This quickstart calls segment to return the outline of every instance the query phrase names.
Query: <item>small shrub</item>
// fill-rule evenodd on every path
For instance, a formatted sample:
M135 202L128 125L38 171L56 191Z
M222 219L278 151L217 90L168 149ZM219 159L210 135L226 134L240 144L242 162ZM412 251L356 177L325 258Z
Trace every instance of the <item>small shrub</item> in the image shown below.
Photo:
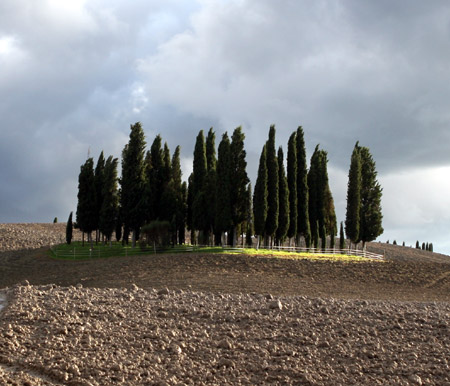
M54 224L58 223L58 220L56 216L53 221Z

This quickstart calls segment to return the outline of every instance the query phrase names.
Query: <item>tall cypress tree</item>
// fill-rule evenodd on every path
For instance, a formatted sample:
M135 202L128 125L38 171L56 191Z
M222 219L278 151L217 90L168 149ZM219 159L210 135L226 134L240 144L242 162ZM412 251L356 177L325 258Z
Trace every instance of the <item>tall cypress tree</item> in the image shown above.
M78 191L78 201L76 214L78 227L84 233L88 233L88 240L92 243L92 231L96 229L97 221L96 194L95 184L94 163L92 158L88 158L80 169Z
M167 220L165 208L161 205L161 201L163 193L167 184L170 172L170 153L166 144L167 149L165 152L162 147L162 137L158 134L155 138L150 148L150 152L148 156L151 167L150 168L148 176L148 182L150 185L150 190L151 194L150 205L151 209L149 214L151 217L147 219L147 223L153 220ZM168 152L169 161L165 160Z
M253 196L251 183L248 184L247 195L247 200L248 204L247 208L246 229L246 237L245 244L250 247L254 246L253 245L252 237L254 233L253 207Z
M232 226L231 209L231 144L227 134L225 131L219 144L218 151L218 156L216 174L216 190L215 213L215 242L217 246L221 243L223 233L230 230Z
M284 156L283 151L280 145L277 156L278 160L279 188L279 208L278 227L276 231L276 237L278 245L282 245L287 234L289 227L290 216L289 197L289 193L288 184L285 172L284 163Z
M360 239L360 221L361 199L361 160L359 144L357 141L352 153L348 178L347 199L347 205L345 227L347 237L355 244L359 243Z
M360 225L360 236L364 250L366 243L374 240L383 233L382 220L381 200L382 194L382 189L377 180L377 173L374 160L368 148L366 147L360 147L361 167L361 194Z
M118 159L111 156L106 160L104 171L104 177L102 193L103 197L102 207L100 211L99 229L105 236L107 241L111 242L111 238L112 234L115 229L118 215L118 208L119 200L117 184L117 169Z
M267 145L264 145L261 154L259 162L258 173L256 182L255 186L253 202L254 224L254 231L258 238L257 244L257 248L259 248L260 242L260 237L265 235L265 231L268 207L268 190L267 153L266 151Z
M247 210L247 185L249 181L246 169L247 165L246 158L246 152L244 148L244 141L245 137L241 127L237 127L233 132L230 147L230 169L232 177L230 181L230 193L231 215L232 222L231 235L231 243L234 247L237 242L237 227L245 221Z
M103 150L98 159L97 164L94 171L95 179L95 187L96 193L95 191L96 201L96 229L99 230L100 213L103 203L103 186L104 178L105 160ZM99 232L96 232L96 242L100 241L99 240Z
M146 142L144 133L140 122L136 122L131 128L129 143L125 147L122 153L122 167L121 190L121 205L125 230L125 233L129 230L133 233L132 242L134 248L138 237L140 228L144 220L143 202L142 198L145 186L145 170L144 159Z
M298 209L297 224L298 237L303 236L305 240L306 247L309 248L311 244L311 232L308 206L309 208L309 192L307 178L308 172L303 128L299 126L296 133L297 151L297 205Z
M268 184L268 208L265 231L267 236L272 239L275 235L278 226L279 206L279 177L278 164L275 147L275 137L276 133L274 125L271 125L269 132L269 137L266 144L267 158Z
M345 243L344 228L343 223L341 220L340 227L340 234L339 247L341 251L344 249L345 249Z
M309 192L308 210L313 244L315 248L317 248L320 235L321 226L323 225L323 210L322 206L323 200L321 196L322 193L321 188L321 174L320 170L321 166L321 154L319 150L319 145L317 145L311 158L309 171L307 177L307 181Z
M197 137L194 151L193 166L193 194L192 217L193 226L195 230L201 231L200 236L201 236L200 243L204 244L206 242L205 237L205 232L207 233L209 229L205 207L207 205L205 193L205 186L207 175L207 165L205 141L203 131L201 129Z
M205 145L206 149L207 171L206 179L204 189L205 199L208 204L204 209L206 212L206 218L208 233L208 240L214 234L215 212L216 190L216 167L217 163L215 145L215 133L211 127L207 136Z
M296 236L297 232L297 218L298 214L297 199L298 201L297 192L297 144L296 131L290 135L288 144L287 163L287 176L289 195L289 228L287 234L288 238L290 239Z

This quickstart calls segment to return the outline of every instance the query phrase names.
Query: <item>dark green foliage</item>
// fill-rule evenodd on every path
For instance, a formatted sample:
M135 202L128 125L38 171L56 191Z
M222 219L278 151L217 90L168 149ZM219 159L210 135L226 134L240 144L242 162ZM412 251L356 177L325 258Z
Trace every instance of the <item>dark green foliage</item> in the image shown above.
M335 236L336 236L334 231L333 229L331 234L330 232L330 244L329 248L332 249L336 248L335 247Z
M426 246L424 241L422 244L422 250L423 250L427 249L425 248Z
M419 241L416 241L416 249L420 249L420 246Z
M403 240L402 246L405 247L405 242Z
M72 217L73 213L71 211L66 225L66 243L70 245L73 237L73 222Z
M431 242L429 245L429 249L427 249L431 252L433 252L433 245Z
M322 246L321 244L322 251L325 251L327 243L327 241L326 228L324 224L319 230L320 240L321 238Z
M141 244L141 248L146 248L148 245L153 246L168 246L170 242L170 222L166 221L154 220L148 224L144 225L141 230L143 237Z
M267 184L268 176L266 158L266 145L264 145L261 154L259 162L258 173L255 188L253 202L254 224L254 231L257 236L263 236L265 231L265 227L267 215L268 205L267 199L268 195Z
M53 223L58 223L58 220L56 216L53 221Z
M212 128L209 129L206 141L206 153L207 169L208 171L212 170L216 170L216 163L217 165L215 146L215 133Z
M312 233L312 239L313 245L316 251L318 250L319 246L319 242L320 236L319 229L320 227L318 221L316 221L316 225L313 227L311 227Z
M382 220L381 200L382 194L382 189L377 180L377 172L375 167L375 163L369 150L367 147L360 147L361 165L361 190L360 231L360 237L363 242L364 248L366 243L374 240L383 233Z
M297 151L297 205L298 209L297 224L297 228L298 236L304 236L306 247L309 248L311 243L311 232L309 214L309 193L307 177L308 176L306 154L303 128L299 126L296 133Z
M187 229L191 231L192 232L194 232L192 217L193 195L193 173L191 173L188 179L187 198L187 206L186 221ZM191 236L191 243L194 244L194 243Z
M352 153L348 180L346 220L345 225L347 237L355 244L359 243L360 239L360 222L361 200L361 160L358 142L357 142Z
M203 208L206 213L206 227L205 231L208 235L208 239L214 233L215 217L216 186L217 182L217 171L216 169L217 163L215 147L215 133L211 127L207 135L206 144L206 152L207 168L207 172L204 189L206 202L208 204Z
M247 212L247 186L249 182L246 169L247 165L246 158L246 152L244 149L244 141L245 137L241 127L237 127L234 131L231 139L230 150L231 159L230 160L230 204L231 210L232 228L230 234L232 238L232 245L235 246L237 242L237 228L241 223L245 221Z
M231 191L231 171L230 167L231 163L231 145L227 133L224 133L218 148L218 156L216 172L216 182L215 219L215 244L218 245L221 243L222 234L225 232L230 230L232 226L231 207Z
M165 208L161 204L161 200L169 179L170 177L170 154L166 143L164 151L162 147L162 137L158 134L155 138L150 148L150 152L147 155L146 160L147 192L150 196L149 200L150 206L149 210L146 214L146 222L156 219L167 220Z
M393 245L397 245L397 243L395 239L393 242Z
M111 241L112 234L115 229L118 215L118 210L119 200L117 182L117 169L118 159L111 156L105 162L103 175L102 200L102 206L100 211L99 226L100 231L104 234L107 240Z
M76 215L77 219L77 223L80 230L85 233L88 233L90 239L92 231L96 229L96 201L94 167L93 159L89 157L81 168L79 176L78 195L78 202Z
M277 154L278 164L279 186L279 208L278 227L276 231L276 237L278 245L282 245L287 234L289 227L289 223L290 219L289 216L290 212L289 201L289 193L287 180L285 172L284 163L284 156L282 148L280 146Z
M341 250L345 249L345 242L344 229L343 222L341 222L340 225L340 234L339 247Z
M288 144L287 163L287 178L289 194L289 226L287 234L287 237L292 238L296 236L297 232L297 222L298 212L297 199L298 201L297 192L297 148L296 131L290 135Z
M268 207L265 231L266 236L273 237L278 227L279 205L279 175L278 164L275 147L275 126L271 125L269 132L269 137L266 144L267 160L268 184L267 182L268 190Z
M137 121L131 128L129 143L125 147L122 154L121 201L122 214L126 230L133 231L133 248L137 238L139 230L145 218L143 197L145 186L145 170L144 159L146 142L144 133L141 124Z

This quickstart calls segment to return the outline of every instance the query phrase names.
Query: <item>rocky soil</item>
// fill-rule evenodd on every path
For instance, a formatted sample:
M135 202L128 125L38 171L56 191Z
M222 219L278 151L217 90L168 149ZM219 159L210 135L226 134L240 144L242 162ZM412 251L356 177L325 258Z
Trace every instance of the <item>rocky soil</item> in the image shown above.
M389 262L348 264L323 261L300 261L220 255L159 255L79 261L51 260L44 248L33 250L0 251L0 304L7 305L0 313L0 385L176 385L273 384L326 385L373 384L398 385L450 385L450 265L446 256L399 247L373 244L386 251ZM25 239L40 238L43 245L57 233L55 224L21 226ZM60 236L64 239L65 225L57 224ZM31 245L22 240L16 240L16 245ZM2 229L11 225L1 225L0 243L3 239Z

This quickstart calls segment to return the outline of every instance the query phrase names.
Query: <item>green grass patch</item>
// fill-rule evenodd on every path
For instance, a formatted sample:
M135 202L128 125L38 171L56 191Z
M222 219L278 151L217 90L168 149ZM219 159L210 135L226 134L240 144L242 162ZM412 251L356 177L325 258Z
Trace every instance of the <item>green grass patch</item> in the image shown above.
M291 259L327 260L345 262L362 262L373 261L373 259L360 256L341 254L296 252L272 249L273 250L262 249L244 248L200 247L187 245L159 248L154 248L150 247L145 249L140 248L138 244L134 249L130 246L124 246L119 242L113 242L111 246L100 243L94 244L92 248L90 243L85 242L84 247L81 242L74 242L70 245L64 244L53 246L49 251L50 256L57 259L72 260L81 260L97 258L105 258L125 256L151 255L155 253L212 253L233 254L260 257L267 257Z

